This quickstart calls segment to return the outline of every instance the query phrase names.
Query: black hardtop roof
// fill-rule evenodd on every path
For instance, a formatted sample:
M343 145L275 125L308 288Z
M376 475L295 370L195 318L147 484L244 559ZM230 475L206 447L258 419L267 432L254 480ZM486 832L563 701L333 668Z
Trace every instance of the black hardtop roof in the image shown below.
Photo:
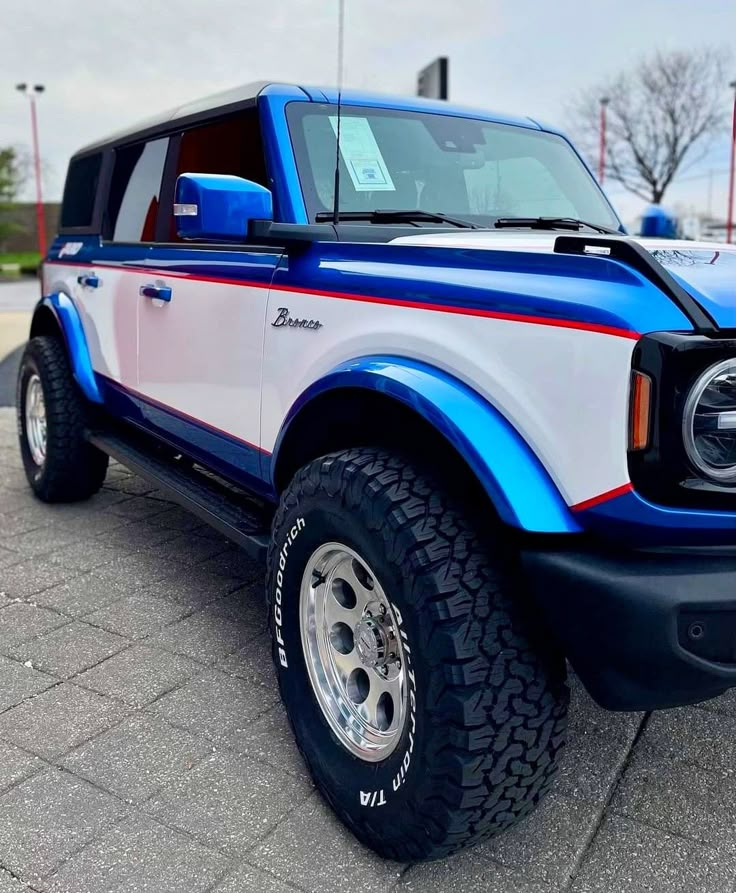
M201 118L206 120L214 112L233 112L252 104L262 90L269 85L282 82L272 81L257 81L212 94L178 106L138 122L134 125L116 132L77 151L73 157L82 156L124 143L133 141L138 137L145 137L149 138L159 132L163 133L171 129L174 122L191 125Z

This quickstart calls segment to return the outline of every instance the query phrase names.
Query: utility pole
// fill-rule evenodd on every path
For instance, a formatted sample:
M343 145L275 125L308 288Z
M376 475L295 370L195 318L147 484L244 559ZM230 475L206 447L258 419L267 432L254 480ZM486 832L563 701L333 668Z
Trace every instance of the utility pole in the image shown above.
M609 97L602 97L600 100L600 138L599 155L598 176L599 184L603 186L605 179L606 140L607 116L607 107L610 101Z
M46 239L44 211L42 194L41 167L36 107L36 97L43 93L46 88L41 84L35 84L31 87L28 83L18 83L15 88L30 99L31 123L36 192L36 207L38 246L42 259L46 253Z

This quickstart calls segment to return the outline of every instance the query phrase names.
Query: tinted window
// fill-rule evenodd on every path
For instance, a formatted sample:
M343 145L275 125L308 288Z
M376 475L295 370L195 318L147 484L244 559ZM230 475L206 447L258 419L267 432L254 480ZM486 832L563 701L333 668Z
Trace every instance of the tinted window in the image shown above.
M492 123L472 118L367 107L342 107L340 159L340 211L369 211L379 209L416 209L459 216L488 227L500 216L570 216L616 228L619 223L587 168L564 138L528 127ZM333 210L335 147L337 122L335 106L296 102L287 106L287 115L308 212L313 220L317 213Z
M94 204L100 175L102 154L97 154L74 160L70 164L67 175L64 192L61 215L61 229L83 227L89 227L92 223Z
M116 150L107 214L106 235L116 241L154 241L162 176L168 145L168 137Z
M246 112L220 119L184 132L182 136L176 170L176 176L183 173L229 174L256 182L264 186L268 185L261 137L257 113L254 109ZM173 241L177 239L175 226L176 221L171 215L170 234Z

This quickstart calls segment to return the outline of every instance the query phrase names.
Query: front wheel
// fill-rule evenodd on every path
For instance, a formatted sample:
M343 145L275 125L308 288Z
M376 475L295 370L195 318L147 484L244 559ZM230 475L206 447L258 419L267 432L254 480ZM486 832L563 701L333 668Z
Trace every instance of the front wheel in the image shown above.
M285 492L274 521L267 586L280 689L299 747L320 790L357 837L384 857L405 861L439 858L502 830L530 811L548 789L565 736L567 697L563 660L546 655L532 644L509 567L500 560L501 547L482 544L461 509L433 480L395 454L368 448L348 450L321 458L299 471Z

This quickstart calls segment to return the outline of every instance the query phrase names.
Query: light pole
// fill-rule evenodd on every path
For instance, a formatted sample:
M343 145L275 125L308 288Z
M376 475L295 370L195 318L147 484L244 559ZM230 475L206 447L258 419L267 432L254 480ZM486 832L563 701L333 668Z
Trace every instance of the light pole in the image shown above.
M733 219L734 191L734 186L736 162L736 80L729 85L734 91L734 99L732 131L730 150L730 169L727 216L726 225L726 244L732 243Z
M43 258L46 252L46 238L44 213L42 193L41 170L36 109L36 97L45 91L45 87L41 84L30 85L26 83L18 83L15 88L30 99L32 137L36 190L37 231L39 252Z
M602 97L600 100L600 141L599 154L598 179L601 186L604 184L605 174L606 144L607 107L610 101L609 97Z

